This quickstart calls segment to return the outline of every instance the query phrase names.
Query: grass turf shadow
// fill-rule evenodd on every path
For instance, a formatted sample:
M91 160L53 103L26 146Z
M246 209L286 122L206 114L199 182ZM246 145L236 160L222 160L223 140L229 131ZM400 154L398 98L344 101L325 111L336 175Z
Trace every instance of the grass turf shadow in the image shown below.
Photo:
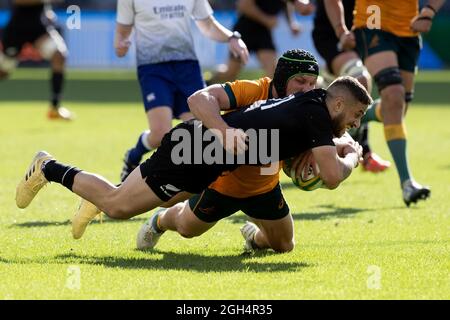
M71 220L67 220L63 221L32 221L20 223L13 224L8 227L10 228L30 228L49 227L62 226L66 226L71 224ZM126 223L134 222L138 221L139 222L143 222L148 219L144 217L134 218L126 220L117 220L111 219L105 216L102 223ZM100 224L101 222L98 220L94 220L89 223L92 224Z
M206 272L291 272L308 267L312 267L312 265L305 262L264 262L252 261L254 257L261 257L277 254L269 251L255 254L250 256L246 254L218 256L209 256L191 253L185 253L163 252L155 250L148 252L148 256L142 257L106 256L92 256L73 254L73 253L57 255L52 258L23 259L11 260L0 258L0 263L11 264L33 264L38 263L47 264L51 263L60 264L98 265L110 268L133 269L158 270L178 270Z

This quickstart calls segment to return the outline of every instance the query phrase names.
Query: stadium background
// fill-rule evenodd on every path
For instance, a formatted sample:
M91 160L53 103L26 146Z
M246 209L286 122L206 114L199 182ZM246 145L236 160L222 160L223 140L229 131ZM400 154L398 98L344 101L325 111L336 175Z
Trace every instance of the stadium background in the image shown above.
M134 50L130 50L130 54L120 59L115 56L112 47L114 34L115 12L116 0L79 0L77 1L65 1L54 6L61 27L70 51L68 62L69 68L79 68L83 69L90 68L106 69L117 68L132 68L135 64ZM444 39L446 30L450 30L450 2L447 2L434 21L432 31L424 37L424 45L420 58L419 69L440 69L450 65L450 47L445 45ZM292 45L304 48L314 53L317 53L311 41L312 16L304 17L297 15L297 20L301 23L303 32L297 37L292 36L285 19L281 19L274 32L274 38L279 52L290 49ZM226 45L217 43L201 36L197 28L195 28L194 39L201 66L205 68L213 68L219 64L225 62L228 54ZM215 0L210 2L215 11L215 17L225 26L231 28L236 18L235 1L219 1ZM65 11L69 5L78 5L81 9L81 29L69 30L64 22L71 15ZM0 0L0 30L7 23L9 15L8 7L10 0ZM32 61L39 61L39 55L30 47L25 47L22 53L22 60L26 60L28 65ZM246 68L257 68L258 64L254 56ZM94 46L96 50L88 50Z

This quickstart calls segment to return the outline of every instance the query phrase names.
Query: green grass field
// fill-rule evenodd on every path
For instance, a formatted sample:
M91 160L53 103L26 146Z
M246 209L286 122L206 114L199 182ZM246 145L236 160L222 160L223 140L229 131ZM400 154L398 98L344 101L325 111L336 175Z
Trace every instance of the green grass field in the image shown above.
M49 122L46 118L48 86L45 80L47 72L19 71L11 81L0 83L0 135L2 139L0 166L0 299L450 299L450 72L423 73L419 76L415 103L410 109L407 118L410 164L416 180L432 186L432 198L408 209L404 206L395 169L376 175L357 170L337 190L297 191L284 175L282 184L295 221L296 249L288 254L261 253L243 256L243 242L238 228L247 220L242 212L222 221L209 232L196 239L185 239L173 233L165 233L155 251L145 253L135 250L135 236L148 214L123 222L108 220L90 225L83 239L76 241L71 238L69 221L78 204L78 197L57 184L46 187L26 210L17 209L14 199L15 188L36 151L44 148L62 161L103 175L114 182L118 182L123 153L135 140L138 134L147 126L134 73L107 73L69 72L65 104L77 114L76 121L69 123ZM373 147L384 158L391 159L383 137L381 124L373 124L370 136Z

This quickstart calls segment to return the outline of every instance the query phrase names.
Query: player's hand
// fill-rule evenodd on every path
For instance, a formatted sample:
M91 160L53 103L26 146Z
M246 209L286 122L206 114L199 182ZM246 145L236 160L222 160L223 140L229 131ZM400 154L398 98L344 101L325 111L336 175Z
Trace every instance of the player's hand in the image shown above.
M301 0L299 0L295 2L295 7L296 9L301 15L306 16L313 14L316 10L316 8L314 4L309 1Z
M346 156L347 154L354 153L357 157L358 161L356 161L355 169L359 164L359 163L363 161L363 156L362 158L363 151L362 146L357 142L353 142L355 143L350 143L345 146L344 147L342 151L343 155Z
M356 42L355 37L353 32L346 30L341 34L339 38L338 49L342 51L345 51L353 49L356 47Z
M432 23L432 17L426 15L420 14L416 16L411 20L410 28L415 32L424 33L428 33L431 29Z
M318 173L316 169L317 168L315 160L313 154L311 150L309 150L304 152L298 156L293 160L292 166L295 170L295 175L296 177L300 177L302 173L302 168L305 168L306 166L310 166L313 170L314 175L317 175Z
M221 131L218 137L225 150L229 153L236 155L244 154L248 148L247 143L248 137L246 133L242 129L238 129L229 127L225 131Z
M235 38L231 38L229 42L230 51L235 57L240 59L240 60L243 64L247 64L247 63L249 59L249 53L246 45L243 40Z
M290 28L292 35L297 36L301 33L301 29L300 24L296 22L292 22L289 27L290 27Z
M115 47L116 55L119 57L124 57L127 53L131 45L131 41L127 40L118 40L117 42L116 40Z
M355 141L351 136L351 135L346 132L345 134L338 138L339 137L335 137L333 140L334 143L336 147L338 155L341 157L345 157L346 153L345 152L349 153L348 152L346 148L349 145L355 145L356 142Z

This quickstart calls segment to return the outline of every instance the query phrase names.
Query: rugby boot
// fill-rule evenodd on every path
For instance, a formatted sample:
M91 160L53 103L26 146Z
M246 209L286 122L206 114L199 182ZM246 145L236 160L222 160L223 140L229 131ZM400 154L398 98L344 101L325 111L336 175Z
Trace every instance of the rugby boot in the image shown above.
M369 152L364 155L364 158L361 164L364 171L368 171L370 172L377 173L382 172L388 169L391 165L392 164L388 161L383 159L379 156L373 152Z
M409 179L404 182L402 187L403 193L403 199L407 207L409 207L411 203L417 203L417 201L424 200L430 197L431 191L429 187L425 186L423 186L413 180Z
M146 250L154 248L158 242L161 236L163 235L164 231L158 231L157 222L160 213L167 209L165 208L159 208L142 226L139 232L138 232L136 244L138 250Z
M79 206L72 220L72 235L74 239L80 239L83 235L88 225L97 215L101 215L101 211L93 204L85 199L81 199Z
M66 108L62 107L57 108L51 107L50 106L48 113L47 112L47 117L51 120L63 120L70 121L74 119L74 114Z
M50 154L45 151L39 151L35 156L32 161L24 177L17 186L16 191L16 197L15 195L16 205L20 208L25 208L29 205L41 188L45 186L48 182L43 173L42 168L45 161L54 160L54 159Z

